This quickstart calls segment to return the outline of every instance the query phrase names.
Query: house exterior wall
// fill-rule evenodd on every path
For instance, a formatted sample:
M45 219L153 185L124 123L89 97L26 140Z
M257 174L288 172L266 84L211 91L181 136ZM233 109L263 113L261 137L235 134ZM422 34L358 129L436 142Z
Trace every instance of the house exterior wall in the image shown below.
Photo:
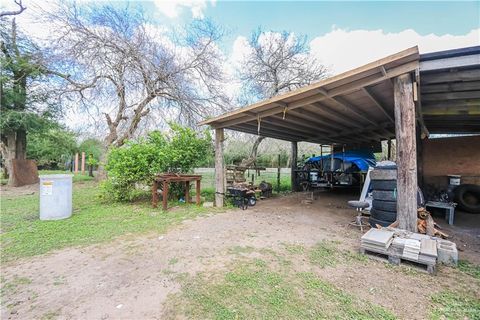
M462 176L461 183L467 183L480 184L480 136L469 136L465 137L458 137L446 138L428 139L422 140L423 156L423 176L425 185L432 185L438 188L446 188L448 184L448 179L446 176L452 174Z

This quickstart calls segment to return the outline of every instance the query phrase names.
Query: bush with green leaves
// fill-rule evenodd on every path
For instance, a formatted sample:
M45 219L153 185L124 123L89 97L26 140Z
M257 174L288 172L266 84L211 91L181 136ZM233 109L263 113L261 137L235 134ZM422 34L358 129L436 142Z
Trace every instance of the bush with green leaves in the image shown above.
M31 132L27 137L27 158L36 160L37 164L40 168L55 169L64 166L66 161L68 161L77 150L77 145L75 135L75 133L68 130L57 124L53 123L52 125L46 126L41 130Z
M121 201L131 201L139 194L137 186L149 186L156 174L169 172L182 173L190 173L212 153L211 135L206 131L200 134L191 129L174 124L170 124L170 131L166 134L156 131L149 133L147 137L132 141L128 141L124 146L112 148L109 152L106 167L108 179L104 184L105 195ZM177 187L172 187L173 195L180 193L181 189Z

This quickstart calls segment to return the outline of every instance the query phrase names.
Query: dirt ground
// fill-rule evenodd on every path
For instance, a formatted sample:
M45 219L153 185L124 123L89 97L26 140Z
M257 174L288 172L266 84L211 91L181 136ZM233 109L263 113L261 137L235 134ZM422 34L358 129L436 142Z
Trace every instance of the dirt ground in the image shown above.
M234 210L187 221L164 234L133 235L123 237L112 242L85 247L65 249L42 256L14 261L2 267L2 275L7 283L19 283L16 287L6 292L2 298L1 319L49 318L70 319L159 319L164 315L164 304L169 294L180 291L180 284L173 275L177 274L216 271L226 268L235 256L229 253L233 247L248 246L258 249L278 249L288 244L299 244L309 247L324 239L339 240L343 248L358 249L361 232L346 225L356 213L347 207L346 201L353 198L352 194L320 193L312 205L302 205L303 194L297 194L261 201L254 207L244 211ZM446 267L440 268L436 280L432 282L432 276L422 273L412 276L391 268L385 267L385 263L372 260L365 264L353 267L348 265L322 269L318 271L321 276L343 290L391 310L401 318L426 318L429 304L429 299L421 299L441 289L438 283L444 288L460 287L480 295L479 283L458 283L458 279L451 275L457 271ZM454 241L460 241L462 250L461 257L480 264L480 240L475 230L460 237L457 233L462 228L445 228L446 232L452 233ZM301 268L302 261L295 261L296 267Z

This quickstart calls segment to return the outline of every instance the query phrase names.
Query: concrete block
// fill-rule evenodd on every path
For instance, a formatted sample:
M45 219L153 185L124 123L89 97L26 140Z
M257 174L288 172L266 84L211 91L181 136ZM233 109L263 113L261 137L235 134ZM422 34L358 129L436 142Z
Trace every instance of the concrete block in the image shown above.
M439 263L442 263L446 265L453 266L457 266L458 262L458 251L455 243L447 240L439 239L437 241L437 252L438 256L437 258Z

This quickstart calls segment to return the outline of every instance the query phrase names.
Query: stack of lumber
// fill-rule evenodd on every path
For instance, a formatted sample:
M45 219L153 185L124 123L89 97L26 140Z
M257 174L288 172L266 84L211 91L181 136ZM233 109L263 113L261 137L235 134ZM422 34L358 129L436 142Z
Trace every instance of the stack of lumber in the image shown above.
M361 237L361 248L374 252L382 253L387 255L387 250L390 246L393 240L394 232L386 230L380 229L376 229L372 228L366 233Z

